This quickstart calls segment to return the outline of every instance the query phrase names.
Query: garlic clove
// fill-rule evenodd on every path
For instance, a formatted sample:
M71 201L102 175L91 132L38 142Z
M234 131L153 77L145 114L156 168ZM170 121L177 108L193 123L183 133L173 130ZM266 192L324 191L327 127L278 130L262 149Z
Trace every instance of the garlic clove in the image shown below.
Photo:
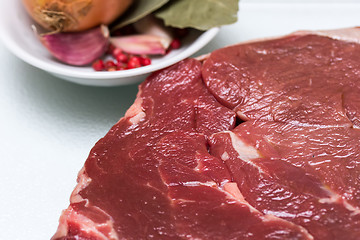
M53 56L62 62L72 65L81 66L90 64L94 61L102 56L106 51L108 47L109 41L109 31L107 27L103 25L86 31L81 32L65 33L58 33L40 36L40 39L42 43L49 51Z
M162 37L153 35L143 34L138 35L131 35L127 36L115 37L110 38L110 42L116 47L121 49L125 52L132 54L136 54L143 55L141 54L152 55L158 55L156 54L165 55L167 47L167 40Z
M162 43L166 49L170 46L170 44L173 40L173 35L169 28L164 26L164 25L161 20L154 17L154 16L150 14L143 18L133 24L135 29L140 33L143 34L153 35L158 36L162 38Z

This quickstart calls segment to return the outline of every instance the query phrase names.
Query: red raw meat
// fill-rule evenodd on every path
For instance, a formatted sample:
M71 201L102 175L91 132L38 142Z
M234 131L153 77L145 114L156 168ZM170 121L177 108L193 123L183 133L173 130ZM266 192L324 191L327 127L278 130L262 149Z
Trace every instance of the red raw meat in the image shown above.
M270 215L264 215L244 201L236 185L232 183L228 172L222 161L211 156L207 150L207 139L211 134L234 128L236 114L219 104L203 85L201 78L201 63L190 59L152 75L141 85L136 102L126 114L92 150L84 168L79 175L79 183L72 195L70 207L63 213L58 231L52 239L138 239L176 239L191 238L214 239L234 238L253 239L276 239L280 238L303 239L311 239L302 227Z
M210 153L214 156L222 159L226 164L245 199L254 207L265 214L270 214L303 226L317 239L360 239L360 199L359 178L360 166L358 162L360 158L360 131L352 128L336 127L329 128L307 127L301 127L284 123L278 123L267 121L247 121L231 131L214 134L210 141Z
M224 105L234 110L241 120L257 119L286 122L298 125L339 126L351 126L355 124L359 128L360 110L360 102L359 98L360 90L360 44L352 42L340 41L324 36L309 34L295 34L283 38L228 47L214 51L205 62L202 71L205 83L216 98ZM350 30L360 32L359 28Z
M208 56L203 64L196 60L189 59L153 74L141 85L135 102L122 119L95 145L78 177L78 184L71 196L70 205L62 214L58 230L52 240L67 239L232 239L351 240L360 239L360 132L360 29L355 28L338 31L302 32L276 39L247 43L218 50Z

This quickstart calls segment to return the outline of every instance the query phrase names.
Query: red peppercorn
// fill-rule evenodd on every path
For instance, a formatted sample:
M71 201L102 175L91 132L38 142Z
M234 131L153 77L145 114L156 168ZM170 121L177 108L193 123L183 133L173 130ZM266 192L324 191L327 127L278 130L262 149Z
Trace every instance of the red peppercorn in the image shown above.
M123 66L127 64L122 62L117 61L116 64L117 67Z
M99 59L95 61L94 61L92 65L92 68L96 71L101 71L105 69L105 65L103 61L104 60Z
M114 61L110 60L109 60L105 62L105 66L107 70L108 69L112 67L116 67L116 65Z
M126 63L118 62L117 63L116 67L118 71L119 70L123 70L126 69L127 65Z
M127 63L128 61L128 56L125 54L121 52L122 53L118 53L115 57L116 60L120 63Z
M111 53L114 58L117 58L115 57L119 54L122 54L123 53L121 49L119 48L114 48L112 52Z
M129 57L131 58L129 59L127 68L130 69L137 68L141 66L140 61L140 57L136 56L131 56L133 57Z
M140 62L141 66L146 66L151 64L151 59L147 57L140 57Z
M175 39L171 42L170 47L173 49L177 49L181 47L181 43L179 39Z

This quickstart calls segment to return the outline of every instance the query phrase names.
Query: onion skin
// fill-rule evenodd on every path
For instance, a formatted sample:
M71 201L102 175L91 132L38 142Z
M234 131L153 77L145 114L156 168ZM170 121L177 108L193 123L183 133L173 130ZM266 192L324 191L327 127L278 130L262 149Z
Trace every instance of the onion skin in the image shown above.
M101 26L88 30L80 32L72 33L58 33L40 36L40 40L43 44L55 58L64 63L75 66L82 66L91 64L94 61L102 56L107 51L109 42L109 31L106 26L102 25Z
M54 32L76 32L86 30L102 24L107 25L114 21L118 17L127 10L127 9L134 0L22 0L27 11L34 20L47 30Z

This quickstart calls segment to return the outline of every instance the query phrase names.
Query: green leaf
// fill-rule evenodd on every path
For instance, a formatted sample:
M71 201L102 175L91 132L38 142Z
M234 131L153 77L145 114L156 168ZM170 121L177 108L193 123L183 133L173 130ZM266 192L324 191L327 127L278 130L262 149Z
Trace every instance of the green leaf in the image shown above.
M156 11L155 15L165 21L165 25L180 28L184 28L188 27L195 28L201 30L207 30L213 27L229 24L233 23L237 21L238 4L238 0L172 0L162 8Z
M111 31L118 29L127 25L135 22L151 13L160 8L164 5L170 1L168 0L135 0L133 4L131 6L126 12L114 25L111 29Z

